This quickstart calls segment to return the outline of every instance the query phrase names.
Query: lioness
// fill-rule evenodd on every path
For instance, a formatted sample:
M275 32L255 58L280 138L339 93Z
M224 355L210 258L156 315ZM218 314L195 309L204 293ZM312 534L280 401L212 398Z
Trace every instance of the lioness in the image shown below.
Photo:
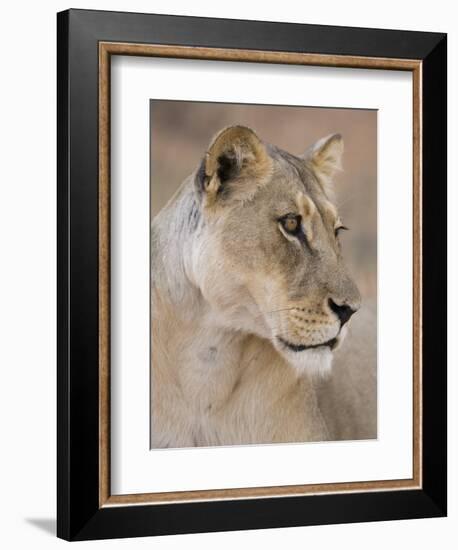
M338 133L321 139L299 157L262 142L252 129L234 125L222 130L214 137L199 167L186 179L173 197L152 222L152 447L179 447L284 442L322 441L330 438L317 401L316 379L330 371L334 352L345 336L348 321L360 306L360 294L344 265L339 242L339 232L345 228L332 201L332 178L341 165L343 142Z

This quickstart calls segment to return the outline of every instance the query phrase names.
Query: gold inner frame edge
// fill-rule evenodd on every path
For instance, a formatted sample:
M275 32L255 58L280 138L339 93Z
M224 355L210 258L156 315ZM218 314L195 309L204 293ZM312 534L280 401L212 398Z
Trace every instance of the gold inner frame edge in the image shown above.
M109 42L99 42L99 190L98 194L99 206L99 507L127 505L153 504L299 496L306 495L421 489L422 485L422 403L421 399L422 381L421 348L422 341L421 292L422 277L421 268L422 249L421 236L422 217L421 170L422 102L422 64L420 60L270 51ZM358 482L293 485L265 487L254 487L114 495L110 491L110 121L111 55L139 56L281 64L411 71L413 76L413 316L413 477L409 479L377 480Z

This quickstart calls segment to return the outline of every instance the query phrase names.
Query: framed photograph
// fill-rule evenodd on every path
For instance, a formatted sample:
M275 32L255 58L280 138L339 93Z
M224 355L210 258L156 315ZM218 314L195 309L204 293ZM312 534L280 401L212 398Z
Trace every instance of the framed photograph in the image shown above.
M77 540L444 516L446 512L446 38L444 34L78 10L58 13L58 537Z

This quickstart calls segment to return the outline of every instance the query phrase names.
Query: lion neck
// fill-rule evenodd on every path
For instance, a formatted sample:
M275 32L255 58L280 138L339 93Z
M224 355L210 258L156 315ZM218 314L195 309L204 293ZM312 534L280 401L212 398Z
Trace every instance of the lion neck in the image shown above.
M192 281L186 266L199 234L199 228L202 221L193 186L192 180L187 180L169 203L154 220L152 230L153 237L152 280L152 321L153 344L156 348L153 357L156 367L163 371L167 371L170 375L197 380L202 376L208 381L214 376L221 378L219 371L224 368L224 377L229 384L240 368L240 359L248 335L221 326L215 319L215 313L205 300L196 284ZM196 384L186 383L188 389L201 392L203 388L195 388ZM224 385L224 380L219 380L218 384Z

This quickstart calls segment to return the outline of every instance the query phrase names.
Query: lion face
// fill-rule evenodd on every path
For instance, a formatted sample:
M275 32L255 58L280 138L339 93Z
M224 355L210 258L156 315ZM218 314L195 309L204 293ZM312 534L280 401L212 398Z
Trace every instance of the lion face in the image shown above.
M321 140L301 158L262 143L252 130L242 127L230 127L219 133L213 141L196 177L196 183L201 202L203 220L193 246L190 269L195 282L214 313L212 322L234 330L252 333L270 340L279 353L299 372L326 371L331 367L332 354L345 335L347 322L360 305L360 297L357 287L348 274L341 253L338 233L345 228L330 197L329 187L333 174L339 166L343 147L341 137L336 135Z

